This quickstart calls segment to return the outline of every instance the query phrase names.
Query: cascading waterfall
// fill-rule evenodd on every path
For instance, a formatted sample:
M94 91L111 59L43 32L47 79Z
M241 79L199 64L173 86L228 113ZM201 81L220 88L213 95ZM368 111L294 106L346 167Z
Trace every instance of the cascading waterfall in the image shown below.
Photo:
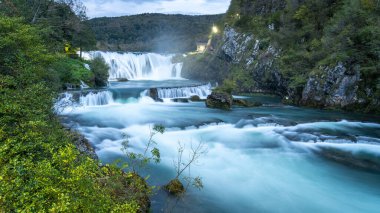
M79 98L79 102L81 106L95 106L106 105L114 103L113 96L111 92L109 91L101 91L103 92L92 93L92 92L86 95L87 96L82 96Z
M161 88L157 89L158 95L158 97L162 99L171 98L185 98L190 97L196 95L203 99L207 98L207 96L211 94L211 89L212 87L210 82L209 84L200 86L192 87L171 88Z
M84 106L84 107L91 106L97 106L106 105L114 103L113 94L109 91L103 91L99 92L91 92L85 95L80 95L79 98L72 93L67 92L60 95L54 106L55 113L59 113L68 108L72 108Z
M173 63L172 61L173 55L164 55L153 53L127 53L107 52L96 51L92 52L87 52L82 55L86 59L90 59L99 56L103 57L105 61L110 67L109 74L109 80L111 81L120 79L137 80L158 80L177 79L181 78L182 63Z

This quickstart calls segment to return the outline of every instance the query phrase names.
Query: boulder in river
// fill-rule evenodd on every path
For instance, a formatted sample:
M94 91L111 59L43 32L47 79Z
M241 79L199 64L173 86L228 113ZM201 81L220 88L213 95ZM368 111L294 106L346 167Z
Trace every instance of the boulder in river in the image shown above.
M229 94L224 92L212 92L212 94L208 96L206 102L206 106L209 108L216 108L220 109L229 110L231 109L233 101L232 95Z
M168 184L164 186L164 189L172 195L177 196L178 196L182 195L185 191L185 189L182 183L177 178L172 180L168 183Z
M200 97L198 95L194 95L190 97L190 101L194 102L198 102L202 101Z

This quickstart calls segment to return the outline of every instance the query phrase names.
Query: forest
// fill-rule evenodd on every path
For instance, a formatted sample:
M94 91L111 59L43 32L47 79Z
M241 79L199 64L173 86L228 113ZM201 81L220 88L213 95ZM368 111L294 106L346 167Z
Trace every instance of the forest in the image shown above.
M196 49L196 42L207 42L211 27L222 19L223 15L201 15L197 16L183 15L148 14L140 14L131 16L94 18L86 22L94 32L97 40L97 46L98 50L111 51L153 52L161 52L178 53L192 51Z

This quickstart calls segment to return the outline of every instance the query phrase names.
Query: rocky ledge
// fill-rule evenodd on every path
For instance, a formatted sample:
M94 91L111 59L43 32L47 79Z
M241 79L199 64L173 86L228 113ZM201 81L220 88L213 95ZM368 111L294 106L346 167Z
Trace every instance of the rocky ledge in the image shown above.
M69 131L72 138L72 140L74 144L81 154L89 157L95 160L98 160L98 156L96 155L95 150L90 143L85 137L81 135L77 132L72 131L68 130Z

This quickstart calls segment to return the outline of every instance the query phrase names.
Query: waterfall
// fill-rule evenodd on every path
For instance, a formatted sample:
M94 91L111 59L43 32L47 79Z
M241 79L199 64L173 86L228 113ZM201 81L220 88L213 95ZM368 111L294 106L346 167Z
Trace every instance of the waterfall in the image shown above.
M113 94L109 91L103 91L99 92L91 92L85 95L74 94L69 92L62 93L59 97L55 103L54 107L54 111L57 113L61 112L67 108L74 108L84 106L97 106L106 105L114 103Z
M92 93L92 92L84 96L80 96L79 101L80 105L85 106L95 106L106 105L114 103L113 96L111 92L109 91L101 91L103 92Z
M56 113L60 113L66 108L70 106L74 106L75 104L74 97L73 99L73 94L68 92L65 92L60 95L54 105L54 110Z
M109 81L121 79L136 80L158 80L177 79L181 78L182 63L172 63L173 55L164 55L153 53L124 53L110 52L95 51L83 53L83 57L86 59L90 59L99 56L103 57L106 62L110 67L109 74Z
M86 89L90 88L88 85L81 80L80 81L81 84L80 85L81 89Z
M158 95L158 97L162 99L171 98L187 98L196 95L203 99L207 98L207 96L211 94L211 89L212 87L210 83L205 85L192 87L170 88L159 88L157 89Z

